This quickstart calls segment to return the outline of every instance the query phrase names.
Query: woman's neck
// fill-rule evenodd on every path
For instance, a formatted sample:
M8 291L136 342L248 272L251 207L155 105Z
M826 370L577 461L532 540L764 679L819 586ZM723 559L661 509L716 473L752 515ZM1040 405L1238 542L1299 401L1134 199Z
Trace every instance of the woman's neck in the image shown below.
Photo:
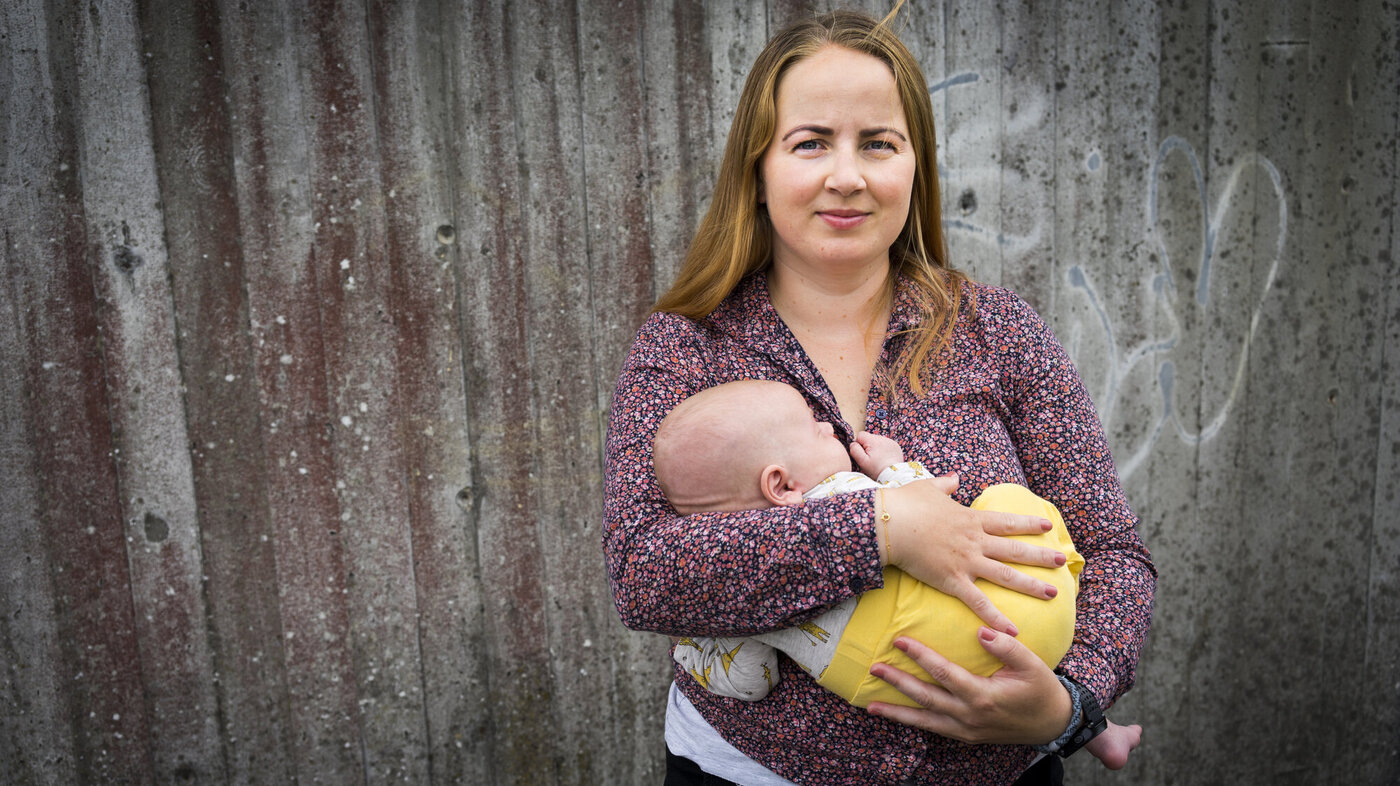
M790 327L799 329L832 328L854 329L863 335L878 327L881 336L888 319L890 295L888 264L860 268L854 271L829 274L797 269L775 260L767 275L767 283L771 301L778 314Z
M853 432L865 427L870 384L883 347L891 309L891 288L888 265L883 270L871 269L866 275L818 277L774 263L767 278L771 303L802 346L831 390L842 416Z

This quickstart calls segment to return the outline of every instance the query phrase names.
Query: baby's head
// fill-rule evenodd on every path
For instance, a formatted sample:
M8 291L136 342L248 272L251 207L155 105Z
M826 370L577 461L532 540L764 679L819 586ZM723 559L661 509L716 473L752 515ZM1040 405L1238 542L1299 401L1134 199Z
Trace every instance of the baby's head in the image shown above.
M746 379L709 388L684 400L667 415L657 433L654 448L654 468L664 494L679 513L745 510L799 503L802 494L835 472L851 469L851 459L846 447L834 436L832 424L817 421L799 391L783 383Z

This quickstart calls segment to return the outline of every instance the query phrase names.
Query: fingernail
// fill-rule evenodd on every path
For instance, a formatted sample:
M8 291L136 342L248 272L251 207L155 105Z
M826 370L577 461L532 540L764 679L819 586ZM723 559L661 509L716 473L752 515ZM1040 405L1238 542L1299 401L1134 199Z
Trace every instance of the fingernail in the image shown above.
M1005 632L1009 635L1015 637L1019 636L1019 631L1015 625L1009 623L1007 628ZM988 641L992 640L989 637Z
M1066 556L1062 553L1057 553L1055 556L1055 564L1058 566L1063 566L1067 560Z
M1042 532L1048 532L1053 528L1053 524L1049 520L1042 519L1040 523Z
M1050 586L1046 588L1045 593L1047 599L1052 599L1057 596L1058 592L1054 586Z
M908 644L906 640L901 638L897 638L894 642L895 647L902 652L907 652Z
M986 627L979 628L979 637L984 641L991 642L995 639L996 633L993 629Z

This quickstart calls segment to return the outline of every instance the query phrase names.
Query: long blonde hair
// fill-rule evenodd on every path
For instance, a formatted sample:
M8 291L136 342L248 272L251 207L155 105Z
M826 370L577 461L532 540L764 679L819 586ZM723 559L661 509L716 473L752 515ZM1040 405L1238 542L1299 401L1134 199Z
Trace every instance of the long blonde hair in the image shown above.
M917 162L909 215L891 250L890 291L900 274L909 279L922 320L888 378L891 383L906 376L915 395L924 394L930 362L950 341L962 300L962 284L967 277L949 266L942 227L933 112L926 80L915 59L888 25L902 2L881 22L858 12L836 11L790 25L770 40L749 72L731 127L710 207L694 238L676 281L654 306L654 311L675 313L696 320L706 317L748 276L764 268L771 259L771 223L758 202L759 163L775 134L777 87L788 68L831 44L875 57L887 65L895 78Z

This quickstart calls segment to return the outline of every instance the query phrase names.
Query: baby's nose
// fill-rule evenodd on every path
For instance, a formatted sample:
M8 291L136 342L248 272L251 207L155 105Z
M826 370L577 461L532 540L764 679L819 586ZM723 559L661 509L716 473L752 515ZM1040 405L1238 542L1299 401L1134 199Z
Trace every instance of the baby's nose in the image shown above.
M820 425L823 431L828 434L834 434L834 427L832 423L826 422L821 422Z

